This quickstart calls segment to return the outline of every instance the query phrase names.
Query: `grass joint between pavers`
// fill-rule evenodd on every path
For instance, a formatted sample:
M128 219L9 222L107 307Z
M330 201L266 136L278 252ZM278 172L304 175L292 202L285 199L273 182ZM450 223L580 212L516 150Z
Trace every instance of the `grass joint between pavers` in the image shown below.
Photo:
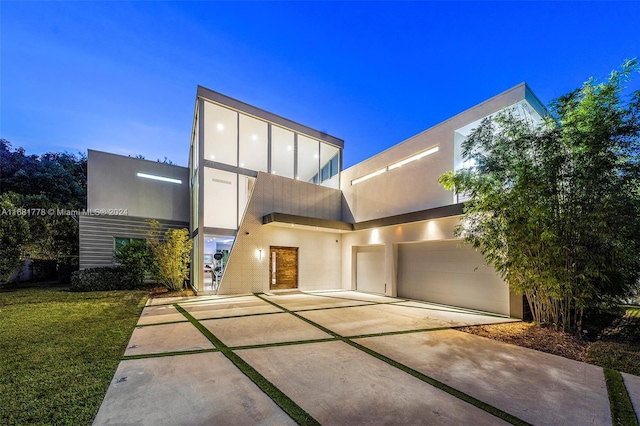
M188 355L204 353L219 352L220 350L216 348L211 349L205 349L182 351L177 351L157 353L144 354L132 355L125 355L121 357L121 361L134 360L142 359L155 358L175 356Z
M437 380L427 376L390 358L364 346L325 327L267 299L262 297L259 293L254 293L255 296L287 312L344 342L349 345L366 353L412 376L472 405L511 424L521 426L531 426L529 423L460 391L449 386Z
M638 417L635 412L625 385L622 376L618 371L608 368L604 368L603 371L606 383L607 391L611 409L612 423L615 426L638 426Z
M283 392L263 376L256 370L228 347L209 330L183 308L177 304L173 306L190 321L203 335L209 339L214 346L218 349L244 374L251 380L296 422L301 425L320 425L317 421Z

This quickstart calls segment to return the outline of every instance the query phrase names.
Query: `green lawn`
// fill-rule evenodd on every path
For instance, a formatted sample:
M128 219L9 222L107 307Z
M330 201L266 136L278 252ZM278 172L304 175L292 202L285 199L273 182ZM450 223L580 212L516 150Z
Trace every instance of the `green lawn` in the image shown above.
M117 291L82 293L73 293L59 287L55 288L34 288L0 292L0 425L46 424L57 425L90 425L97 412L147 298L147 293L140 291Z

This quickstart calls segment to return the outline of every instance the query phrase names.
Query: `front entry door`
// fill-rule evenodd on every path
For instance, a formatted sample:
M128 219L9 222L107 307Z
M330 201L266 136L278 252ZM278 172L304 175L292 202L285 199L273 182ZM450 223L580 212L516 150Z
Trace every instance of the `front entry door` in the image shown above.
M298 287L298 247L286 247L270 246L270 289L293 289Z

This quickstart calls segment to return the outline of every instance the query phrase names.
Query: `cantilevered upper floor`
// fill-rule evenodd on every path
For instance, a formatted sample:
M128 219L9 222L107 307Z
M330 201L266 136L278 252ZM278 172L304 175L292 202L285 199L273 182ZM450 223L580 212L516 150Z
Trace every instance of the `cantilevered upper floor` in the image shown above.
M343 208L343 220L350 222L359 222L431 209L453 204L463 201L456 193L452 198L452 194L437 183L438 176L450 170L456 170L464 167L460 146L472 130L478 126L483 119L508 108L520 115L539 122L546 113L545 108L524 82L494 97L471 108L343 171L341 175L341 188L346 202Z

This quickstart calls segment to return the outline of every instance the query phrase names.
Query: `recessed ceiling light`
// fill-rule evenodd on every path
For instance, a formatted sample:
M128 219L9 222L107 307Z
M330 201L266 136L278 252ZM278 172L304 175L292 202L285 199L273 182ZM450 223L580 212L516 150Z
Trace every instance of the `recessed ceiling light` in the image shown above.
M217 130L221 131L224 130L224 125L222 123L218 123L216 127L217 129Z
M258 138L256 134L253 134L252 136L252 140L256 141Z
M319 158L318 154L314 154L313 158L314 156L314 159L318 159Z
M209 156L212 158L210 159L215 159L215 156L213 155Z
M287 150L292 150L292 146L288 145L290 146L287 146Z

